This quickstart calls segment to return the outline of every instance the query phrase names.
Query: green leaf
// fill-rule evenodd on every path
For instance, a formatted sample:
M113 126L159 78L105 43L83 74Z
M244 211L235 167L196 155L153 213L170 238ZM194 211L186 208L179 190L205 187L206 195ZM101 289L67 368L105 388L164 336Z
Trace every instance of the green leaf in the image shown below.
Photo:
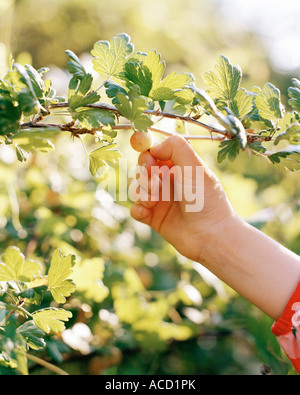
M39 104L38 100L34 97L33 97L31 92L28 90L21 90L23 91L18 94L18 99L19 105L23 114L26 116L30 116L38 113L39 111Z
M90 166L90 170L93 176L95 176L99 178L103 178L107 173L110 165L114 165L121 157L122 155L119 150L116 149L117 145L116 143L104 145L89 154Z
M97 129L101 127L103 125L107 126L108 125L114 125L115 123L115 117L113 113L105 110L100 109L88 108L83 108L75 110L72 114L73 119L79 120L82 124L82 125L88 129Z
M125 95L126 97L127 93L126 90L120 85L112 81L109 81L104 85L106 89L106 94L108 97L113 99L112 102L114 104L119 104L119 102L116 96L117 96L118 93L121 93Z
M119 104L115 104L121 115L133 123L136 129L140 130L147 131L148 128L152 126L153 122L151 120L147 115L143 114L148 107L145 100L141 97L132 97L131 101L130 98L121 93L118 93L117 96Z
M144 72L147 76L147 72L151 74L151 84L152 86L150 96L152 96L154 91L158 88L161 82L166 66L165 62L161 60L161 55L155 50L151 50L148 54L144 54L144 56L143 57L141 53L140 55L139 60L141 62Z
M48 287L53 297L57 303L65 303L66 297L70 296L73 291L77 288L71 279L68 279L73 272L73 267L75 263L75 255L62 256L60 250L57 249L54 253L48 274Z
M246 132L243 125L239 119L233 115L233 114L230 110L226 108L228 115L226 116L220 111L218 109L215 104L213 100L207 93L192 86L191 89L197 96L201 104L205 109L208 112L214 117L215 117L220 124L228 131L230 131L233 135L237 136L237 140L239 143L241 148L245 148L247 144Z
M239 141L241 148L245 148L247 144L247 137L246 132L243 125L240 120L230 113L227 116L227 121L230 125L230 126L229 130L235 135L237 136L237 140Z
M208 91L210 95L214 98L230 102L236 95L240 86L241 81L242 77L242 72L240 66L233 66L229 61L227 57L221 55L218 59L215 67L215 71L207 72L203 73L202 76L205 83L208 87Z
M95 92L89 92L92 85L93 79L91 74L87 74L80 80L74 77L70 80L69 86L68 103L71 110L75 110L80 107L84 107L88 105L96 103L101 97Z
M30 77L26 68L19 64L15 63L14 66L14 67L19 75L21 76L21 81L23 82L30 92L32 94L33 98L37 100L37 96L36 96L34 88Z
M152 89L149 95L150 98L155 101L162 101L171 100L175 99L180 98L179 92L192 83L194 79L191 74L171 72L167 77L162 80L156 89Z
M152 75L150 71L147 67L143 65L138 62L127 62L125 65L124 78L125 76L126 80L135 85L139 86L141 93L141 95L145 96L149 96L149 94L152 88ZM132 85L127 83L128 86Z
M78 57L72 51L68 50L64 53L66 53L70 59L67 64L67 68L70 73L76 78L80 80L84 78L86 74L87 74L85 69L81 63Z
M28 321L22 325L18 327L17 332L18 333L24 338L24 340L29 347L34 350L39 350L45 348L46 344L43 338L45 334L41 329L37 327L33 321Z
M292 80L294 87L290 87L288 90L289 99L288 102L291 107L298 112L300 112L300 82L298 79L294 78Z
M30 281L41 272L41 265L37 262L30 260L25 260L25 257L17 247L8 247L2 257L2 262L0 262L0 281Z
M30 65L26 65L25 68L31 82L32 87L35 94L36 98L42 99L44 96L45 84L42 78L42 74L43 73L39 72Z
M0 135L8 135L15 134L19 129L21 114L20 110L19 108L14 106L12 102L0 97Z
M254 98L255 103L260 117L267 120L272 120L276 121L280 118L283 118L284 114L284 108L281 102L280 95L280 90L270 83L266 83L262 90L260 88L256 88L256 94Z
M68 311L62 309L52 308L46 308L48 309L38 310L32 314L35 325L39 328L44 332L48 334L51 332L57 333L62 332L65 330L64 322L68 321L72 317L72 313Z
M173 72L163 79L162 78L166 67L165 62L161 60L161 56L156 50L152 50L147 54L138 53L134 56L126 63L122 77L126 82L128 87L135 85L139 87L141 95L149 97L154 101L166 101L175 99L182 102L192 101L192 97L187 90L184 95L181 93L194 79L191 74Z
M23 299L23 298L28 299L28 302L37 305L41 304L41 302L43 299L43 293L47 291L48 288L46 284L41 286L32 287L22 290L24 291L16 291L15 290L14 295Z
M161 57L159 53L155 50L151 50L148 54L138 53L133 56L125 65L125 69L122 78L126 81L128 86L130 86L129 82L134 85L140 86L139 87L142 95L149 96L150 92L154 92L156 90L160 83L166 66L165 62L161 61Z
M272 164L276 166L278 170L284 173L288 170L292 171L299 170L300 168L300 152L290 150L292 151L280 151L275 153L268 156L268 158Z
M239 139L230 139L232 140L223 141L219 146L220 150L218 153L218 158L217 156L218 163L222 163L227 157L230 161L234 161L238 154L239 154L240 148L240 144L238 140Z
M95 71L107 78L115 77L119 77L128 58L131 53L133 52L134 48L133 44L130 43L130 37L126 34L122 33L112 39L111 42L105 41L99 41L94 45L94 49L90 52L95 58L93 61Z
M294 124L287 128L286 131L282 132L283 133L278 134L274 142L274 145L277 145L280 141L285 140L287 140L290 144L297 145L300 143L300 124L296 123L298 124Z
M237 118L242 119L248 115L253 109L254 105L253 104L253 94L249 92L242 88L240 88L237 92L236 96L235 97L232 101L230 107L234 114Z
M112 143L114 139L117 135L118 134L117 130L114 130L109 124L107 127L103 127L101 131L102 133L101 141L105 141L109 143Z
M59 129L51 128L34 128L30 130L25 130L18 133L12 138L10 139L14 144L16 146L18 158L21 161L27 160L29 156L29 153L34 153L38 151L43 152L48 152L55 148L53 143L49 139L61 131Z
M248 144L248 148L252 150L252 152L253 150L255 154L257 152L260 153L265 153L266 151L266 147L263 146L261 142L257 141L254 142L250 144Z

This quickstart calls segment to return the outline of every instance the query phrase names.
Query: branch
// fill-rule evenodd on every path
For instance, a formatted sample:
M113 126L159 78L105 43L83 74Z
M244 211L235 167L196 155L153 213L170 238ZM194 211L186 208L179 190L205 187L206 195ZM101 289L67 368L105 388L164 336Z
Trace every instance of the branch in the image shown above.
M97 129L77 128L73 126L74 124L73 122L66 124L52 124L40 123L38 124L29 122L31 123L25 123L21 125L21 129L34 128L52 128L50 127L56 128L62 131L67 131L71 133L75 137L79 138L80 136L85 134L96 135L99 130L100 132L103 128L103 125ZM187 140L201 140L222 141L226 139L226 136L214 136L192 135L183 135L181 136ZM174 133L161 130L161 129L150 127L149 130L155 133L158 133L170 137L175 135ZM121 124L113 126L113 130L132 130L132 126L129 124Z
M33 362L42 366L55 373L59 375L69 375L68 373L52 364L41 359L37 357L32 355L33 354L26 353L26 357Z
M146 110L145 113L146 114L158 117L184 121L184 122L196 125L210 132L211 136L187 135L181 135L188 140L202 140L221 141L233 138L233 136L231 132L225 129L221 129L211 126L199 121L199 120L190 116L182 116L168 113L157 110ZM38 119L33 122L25 123L21 125L21 129L32 128L48 128L50 127L59 129L62 131L66 131L71 132L74 137L79 137L84 134L96 135L96 131L102 131L103 125L97 129L91 129L74 127L75 121L65 124L40 123ZM110 111L116 114L117 118L122 116L116 107L112 105L104 103L100 103L98 104L92 104L85 106L88 108ZM112 126L114 130L128 130L132 129L131 124L120 124ZM168 132L152 127L148 130L167 136L173 136L175 133ZM247 137L249 143L255 141L266 141L258 135L250 134ZM68 108L69 106L67 102L54 104L49 108L51 109ZM212 132L217 134L220 136L212 136Z
M203 128L207 130L211 133L216 133L228 138L232 138L232 133L224 129L221 129L205 124L194 118L189 116L182 116L154 110L146 110L145 113L146 114L158 117L167 118L177 120L181 120L188 123L196 125ZM121 115L116 107L109 104L103 103L97 104L90 104L85 107L104 110L110 111L114 113L118 116L122 116ZM68 108L68 103L59 103L51 106L50 109L63 108Z

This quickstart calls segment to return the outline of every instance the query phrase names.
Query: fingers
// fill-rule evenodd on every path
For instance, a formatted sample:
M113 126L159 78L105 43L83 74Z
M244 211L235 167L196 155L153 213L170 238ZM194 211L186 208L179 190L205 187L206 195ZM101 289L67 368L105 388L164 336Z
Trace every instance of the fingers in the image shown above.
M138 159L138 163L139 165L144 167L147 171L149 176L151 175L151 169L152 167L156 167L158 165L157 160L153 157L149 151L144 151L146 152L141 153Z
M137 203L132 206L130 211L132 218L147 225L149 225L151 224L152 214L152 210L141 205Z
M183 167L186 166L196 166L203 165L202 161L195 152L192 147L182 136L177 135L169 138L164 141L160 144L152 146L150 149L150 153L152 157L158 160L165 161L171 161L175 165Z
M138 180L134 179L130 184L128 194L129 192L129 197L133 202L137 202L144 206L144 207L151 208L155 207L159 200L159 185L157 185L154 190L153 187L151 192L151 190L147 191L147 185L142 186L141 183L143 184L145 182L140 180L144 177L140 177ZM153 194L155 189L158 193Z

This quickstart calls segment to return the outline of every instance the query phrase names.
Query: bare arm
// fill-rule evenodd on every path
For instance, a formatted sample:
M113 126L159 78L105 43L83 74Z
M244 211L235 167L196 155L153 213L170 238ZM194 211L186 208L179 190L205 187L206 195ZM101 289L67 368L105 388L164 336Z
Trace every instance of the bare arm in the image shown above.
M150 194L132 207L131 212L133 218L149 225L159 233L181 253L189 258L202 264L240 294L275 320L279 318L296 287L300 279L300 260L298 256L264 234L246 223L236 215L229 202L219 181L196 154L190 145L183 139L179 137L171 137L159 145L152 147L150 151L141 154L139 164L147 167L149 180L151 178L150 169L154 166L167 163L171 170L173 165L181 168L185 166L202 167L204 174L203 186L204 190L204 207L198 212L189 213L186 209L188 202L184 200L176 201L171 197L170 201L154 200ZM140 188L145 188L145 181L141 176L138 181Z
M206 245L205 252L198 261L205 266L216 275L240 294L275 320L279 319L285 307L297 286L300 280L300 260L299 256L290 251L260 231L246 223L237 216L234 216L219 224L217 233L212 234L210 240Z

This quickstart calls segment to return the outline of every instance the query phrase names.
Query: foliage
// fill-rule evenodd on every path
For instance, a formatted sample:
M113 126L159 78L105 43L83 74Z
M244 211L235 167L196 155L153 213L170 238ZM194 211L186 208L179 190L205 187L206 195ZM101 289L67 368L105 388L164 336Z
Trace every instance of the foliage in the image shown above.
M70 296L74 289L74 285L71 281L66 279L72 272L71 268L74 263L74 256L63 257L58 249L56 250L51 261L48 276L41 276L42 265L32 260L27 260L17 247L8 247L3 254L0 266L0 288L2 301L0 307L2 312L0 342L1 346L0 361L0 373L6 372L13 369L22 374L28 374L26 359L26 354L29 349L36 350L43 349L46 345L44 338L45 334L62 332L65 328L64 321L68 321L72 316L70 312L63 309L53 308L43 308L30 313L22 306L27 305L40 306L45 291L50 291L54 299L59 303L64 303L66 296ZM22 323L10 318L16 311L22 318Z
M239 66L233 66L227 57L222 55L218 59L214 71L203 73L203 78L208 88L206 92L197 88L194 83L194 77L190 74L173 72L164 77L166 65L155 49L147 53L134 52L134 47L127 34L120 34L109 42L101 41L97 42L92 51L94 68L105 80L98 89L92 90L93 76L87 72L77 56L71 50L65 51L69 58L67 67L72 76L70 83L67 103L62 97L57 97L51 81L42 79L47 69L36 70L30 65L23 67L11 60L11 69L1 82L0 88L3 116L1 120L1 133L2 143L15 147L20 161L26 160L30 152L51 150L53 146L48 136L67 130L77 137L83 134L97 135L100 148L90 154L90 168L93 175L105 175L108 162L114 163L121 156L116 152L114 140L118 130L123 128L118 121L121 116L129 122L132 129L146 131L154 126L158 121L157 117L180 116L183 121L196 124L222 136L227 140L221 143L218 158L220 163L227 158L234 160L241 150L258 154L282 170L294 170L299 167L298 153L288 148L282 151L274 152L274 146L283 139L292 144L299 142L294 137L299 123L298 102L298 80L293 80L294 87L289 88L290 104L295 111L288 112L282 104L280 90L270 83L266 83L262 89L255 86L251 92L241 87L242 71ZM69 124L41 124L42 120L55 114L55 109L64 108L74 120ZM201 114L205 114L216 121L219 126L214 127L198 121ZM98 101L106 93L115 106ZM273 152L268 151L264 144L274 142L273 147L269 145ZM107 139L107 129L111 135Z
M288 365L276 342L264 337L265 329L271 325L269 320L196 265L180 256L157 236L129 219L128 204L117 205L98 184L126 150L117 150L117 144L122 138L120 130L158 130L156 125L162 117L174 117L204 132L208 131L222 140L214 153L221 169L229 158L234 171L246 162L245 155L250 153L252 166L260 168L263 162L270 164L261 176L266 184L279 176L272 165L283 171L298 170L300 163L297 150L299 119L297 80L289 90L291 113L283 106L279 89L269 83L251 90L242 87L242 70L223 55L219 57L214 70L202 75L208 91L197 88L193 75L183 72L172 72L166 75L166 64L155 49L147 53L135 52L128 34L121 34L109 41L98 41L92 50L94 70L101 74L101 85L96 87L92 76L72 51L65 51L68 58L67 69L71 75L67 98L57 97L52 81L44 78L45 68L37 70L11 62L9 71L0 83L0 140L3 146L14 149L22 166L11 169L9 164L1 164L1 216L4 226L0 241L4 253L0 267L0 294L2 310L0 330L1 351L0 374L27 374L29 350L62 366L73 356L89 357L86 371L91 374L176 373L245 373L244 361L239 355L246 355L251 369L255 370L261 361L270 365L275 373L287 373ZM75 141L70 152L65 152L66 133L83 144L90 166L83 167L82 153ZM294 146L276 151L277 145L286 143ZM72 168L66 159L69 155L78 164ZM17 192L20 206L13 204ZM47 151L47 157L32 154ZM258 349L256 356L251 350L254 346Z

